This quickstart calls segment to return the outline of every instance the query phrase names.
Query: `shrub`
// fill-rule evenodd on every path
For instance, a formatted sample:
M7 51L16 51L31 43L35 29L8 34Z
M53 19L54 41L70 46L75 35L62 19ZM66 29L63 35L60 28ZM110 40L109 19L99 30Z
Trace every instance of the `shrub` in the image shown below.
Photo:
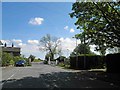
M90 69L95 68L93 69L98 68L103 68L104 64L104 60L102 56L96 55L88 55L90 54L82 55L84 54L81 55L77 57L70 57L70 67L76 69ZM85 62L84 60L85 57ZM84 66L85 64L85 68ZM76 60L77 60L77 61L76 62ZM76 67L77 66L79 67Z
M48 61L46 60L43 61L44 64L48 64Z
M10 60L10 65L14 65L15 62L12 60Z
M63 63L59 63L58 66L63 67L66 65Z
M12 56L8 53L3 53L2 56L2 66L9 66L10 64L10 60L12 60Z
M119 61L120 57L120 53L115 53L117 54L108 54L106 57L106 62L107 72L112 73L120 73L120 68L119 70L120 66L120 59Z

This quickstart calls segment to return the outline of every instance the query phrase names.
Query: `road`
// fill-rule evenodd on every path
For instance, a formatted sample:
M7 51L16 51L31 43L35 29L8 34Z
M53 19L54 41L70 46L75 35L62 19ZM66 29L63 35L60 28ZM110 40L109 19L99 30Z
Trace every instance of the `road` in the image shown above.
M75 70L69 70L63 69L59 67L55 66L46 65L41 62L42 63L32 63L32 66L26 67L15 67L3 68L2 71L2 82L1 84L3 89L6 88L47 88L51 89L56 88L115 88L119 86L114 85L109 82L102 81L95 78L96 77L91 77L84 75L85 71Z

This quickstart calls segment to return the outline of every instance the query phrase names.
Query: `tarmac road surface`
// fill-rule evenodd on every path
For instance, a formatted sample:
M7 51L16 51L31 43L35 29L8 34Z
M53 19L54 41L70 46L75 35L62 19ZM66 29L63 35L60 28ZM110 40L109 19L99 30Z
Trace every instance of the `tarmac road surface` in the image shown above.
M41 63L32 63L32 66L24 67L16 67L2 68L2 82L0 84L4 90L4 88L47 88L51 89L58 88L117 88L120 86L117 86L109 82L104 82L106 81L99 80L94 77L90 77L83 74L87 72L88 71L72 70L68 70L60 68L60 67L48 65L43 64L43 62L39 62Z

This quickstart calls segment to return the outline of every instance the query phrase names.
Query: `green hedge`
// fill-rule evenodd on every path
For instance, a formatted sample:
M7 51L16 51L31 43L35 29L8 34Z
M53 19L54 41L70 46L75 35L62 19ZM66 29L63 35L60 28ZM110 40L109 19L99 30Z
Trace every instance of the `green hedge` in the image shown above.
M17 62L19 60L26 60L27 62L28 64L28 62L27 58L25 58L21 56L13 56L9 53L2 53L0 56L1 58L2 66L6 66L13 65L14 67L16 61Z
M91 55L87 54L85 55L81 55L77 57L70 57L70 67L74 69L92 69L95 68L93 69L98 68L103 68L105 63L104 60L105 57L97 55ZM85 62L84 60L85 57ZM85 64L85 68L84 66ZM77 61L76 62L76 60L77 60ZM77 67L76 68L76 66L77 66Z
M106 57L106 62L107 72L112 73L120 73L120 53L115 53L117 54L108 54Z

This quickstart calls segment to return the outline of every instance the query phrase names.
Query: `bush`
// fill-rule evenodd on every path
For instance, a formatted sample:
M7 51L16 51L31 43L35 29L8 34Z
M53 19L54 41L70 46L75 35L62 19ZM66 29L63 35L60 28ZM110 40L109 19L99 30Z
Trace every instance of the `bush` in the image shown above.
M48 61L46 60L43 61L44 64L48 64Z
M70 57L70 67L74 69L91 69L104 68L104 60L103 56L96 55L92 55L86 54L84 58L84 55L81 55L77 57ZM84 60L85 57L85 62ZM85 68L84 66L85 64ZM79 61L76 61L77 60ZM76 67L77 66L79 67Z
M8 53L3 53L2 56L2 66L9 66L10 64L10 60L12 60L12 56Z
M0 56L2 60L1 61L2 62L2 66L9 66L9 65L14 65L16 61L17 62L18 60L26 60L27 63L28 65L28 60L24 57L23 56L12 56L10 53L6 53L4 52L2 53L2 55L0 54ZM2 56L2 57L1 56Z
M59 63L58 66L63 67L66 65L63 63Z
M12 60L10 60L10 65L14 65L15 62Z
M120 53L115 53L117 54L108 54L106 57L106 62L107 72L112 73L120 73L120 68L119 70L120 66L120 59L119 61L120 57Z
M64 67L68 69L69 67L70 69L70 65L65 65Z
M32 66L32 64L27 64L27 66Z

